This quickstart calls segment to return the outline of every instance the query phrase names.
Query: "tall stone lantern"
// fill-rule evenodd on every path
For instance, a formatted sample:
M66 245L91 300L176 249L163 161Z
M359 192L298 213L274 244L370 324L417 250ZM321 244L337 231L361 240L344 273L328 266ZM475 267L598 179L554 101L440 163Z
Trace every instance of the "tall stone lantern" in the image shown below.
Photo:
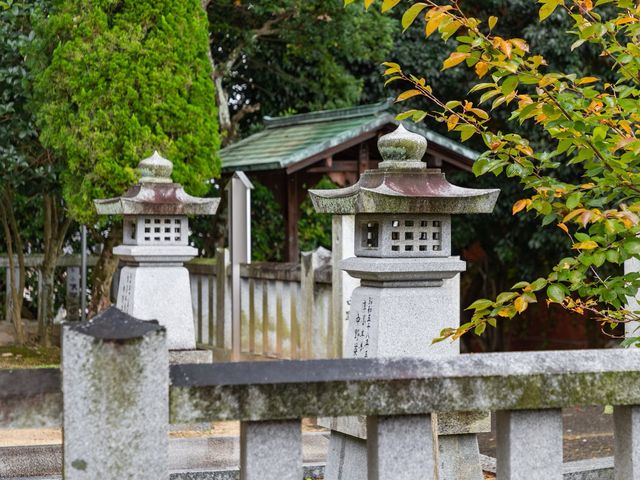
M375 357L430 357L459 353L459 344L449 342L431 343L443 328L459 325L460 316L460 298L459 273L465 270L467 264L458 257L451 255L451 219L454 214L491 213L500 191L462 188L449 183L440 169L430 169L422 160L427 144L426 138L405 130L400 124L397 130L380 138L377 144L383 160L376 169L366 171L355 186L333 190L311 190L310 194L316 211L338 215L355 215L355 257L343 260L339 266L353 277L360 279L360 286L355 289L351 298L347 330L344 336L344 357L356 358ZM331 420L332 432L326 479L366 479L366 430L362 421L344 418ZM472 451L478 452L475 435L468 438ZM465 446L455 445L456 452L465 451ZM454 478L476 478L477 468L472 475ZM461 431L474 432L466 426Z
M171 182L172 162L155 152L152 156L141 161L137 167L141 177L139 183L129 188L122 197L94 201L96 209L99 215L123 215L123 242L113 250L124 265L121 272L117 298L117 307L133 317L149 320L154 319L167 328L167 342L170 350L195 350L195 332L189 274L183 263L197 256L197 249L189 245L188 215L215 215L220 199L212 198L199 198L188 195L180 184Z

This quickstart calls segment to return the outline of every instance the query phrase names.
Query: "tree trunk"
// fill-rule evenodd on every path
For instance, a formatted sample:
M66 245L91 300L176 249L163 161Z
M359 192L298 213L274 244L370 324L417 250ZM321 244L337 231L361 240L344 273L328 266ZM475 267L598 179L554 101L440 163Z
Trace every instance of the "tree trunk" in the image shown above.
M113 248L119 244L122 237L122 223L118 223L113 225L107 237L104 242L102 251L97 263L93 270L91 278L92 285L91 296L87 317L91 318L107 308L111 305L110 293L113 276L117 269L118 265L118 258L113 255Z
M38 315L38 334L41 345L51 346L51 333L54 315L55 289L55 273L57 261L62 253L62 249L67 232L71 224L71 219L66 217L61 199L53 193L46 193L43 197L44 223L44 236L43 263L40 270L40 291Z
M0 191L0 218L5 236L5 238L9 260L9 274L10 298L6 300L11 302L11 307L10 311L15 333L15 340L18 345L25 345L27 338L24 323L22 317L22 311L25 277L25 269L23 243L20 232L13 211L13 196L9 190ZM15 274L16 270L18 271L18 279Z

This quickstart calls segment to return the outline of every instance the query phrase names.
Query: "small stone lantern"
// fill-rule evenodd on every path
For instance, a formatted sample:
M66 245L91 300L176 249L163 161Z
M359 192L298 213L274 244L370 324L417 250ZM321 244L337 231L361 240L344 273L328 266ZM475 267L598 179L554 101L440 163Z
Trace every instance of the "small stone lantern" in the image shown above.
M167 342L170 350L195 350L195 335L189 274L183 263L197 256L197 249L189 245L188 215L214 215L220 201L216 198L198 198L188 195L180 184L172 183L171 176L173 164L155 152L152 156L141 161L138 166L140 181L120 197L94 201L99 215L123 215L123 243L114 249L114 254L119 256L124 265L121 272L116 306L133 317L149 320L155 319L167 328Z
M451 215L456 214L491 213L500 191L462 188L449 183L440 169L431 169L422 161L427 145L426 138L405 130L401 125L393 132L379 138L378 145L383 160L376 169L366 171L355 186L333 190L310 190L310 195L317 212L355 216L355 257L340 261L340 267L353 277L360 279L360 286L353 291L343 347L343 357L351 358L396 357L413 357L430 358L434 356L459 353L459 344L450 342L431 343L444 327L456 327L460 320L460 292L459 273L466 269L466 263L456 256L451 256ZM366 429L362 419L347 418L330 420L332 430L326 476L327 480L366 480L366 443ZM441 455L451 465L463 465L470 457L477 460L471 475L457 478L481 478L477 441L474 433L488 429L487 416L481 414L470 421L453 421L458 427L445 432L440 428L439 434L453 434L440 440ZM441 473L441 478L454 478Z

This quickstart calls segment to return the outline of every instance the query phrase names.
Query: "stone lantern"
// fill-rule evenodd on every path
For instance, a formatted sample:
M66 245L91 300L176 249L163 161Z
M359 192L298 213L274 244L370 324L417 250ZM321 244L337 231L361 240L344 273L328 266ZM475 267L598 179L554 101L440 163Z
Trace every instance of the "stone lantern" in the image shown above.
M451 216L457 214L491 213L500 191L462 188L449 183L440 169L430 169L422 160L427 145L426 138L405 130L401 125L393 132L379 138L378 145L383 160L376 169L366 171L355 186L333 190L310 190L310 195L317 212L355 216L355 257L340 261L340 268L361 281L351 298L347 329L344 336L343 357L355 358L376 357L429 357L459 353L459 344L450 342L431 343L444 327L456 327L460 320L460 294L459 273L465 270L467 264L456 256L451 256ZM345 479L366 479L366 429L362 420L350 419L331 419L332 433L326 480ZM474 435L463 439L465 444L452 446L458 454L469 450L477 455L477 441ZM471 475L450 477L441 472L441 478L477 478L481 473L478 466ZM480 431L466 425L460 430L447 433L470 433ZM480 420L484 429L488 426L484 414ZM456 464L455 459L447 458L449 464Z
M152 156L141 161L138 166L140 181L120 197L94 201L99 215L123 215L123 242L113 250L124 265L121 272L117 298L117 308L139 319L156 320L167 329L167 342L170 350L195 350L195 332L189 274L183 263L197 256L197 249L189 245L188 215L215 215L220 199L212 198L198 198L188 195L180 184L172 183L171 176L173 164L155 152Z

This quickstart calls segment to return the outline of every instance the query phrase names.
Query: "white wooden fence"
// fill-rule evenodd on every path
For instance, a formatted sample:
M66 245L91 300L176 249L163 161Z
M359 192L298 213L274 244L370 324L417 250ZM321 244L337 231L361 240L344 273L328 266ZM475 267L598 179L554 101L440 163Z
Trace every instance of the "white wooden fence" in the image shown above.
M242 265L240 286L241 312L240 332L234 332L241 337L241 350L236 358L247 359L286 358L290 359L335 358L341 355L341 325L332 317L332 275L330 251L321 250L302 254L300 263L257 263ZM229 253L221 248L215 259L196 259L186 265L190 273L194 314L198 347L213 350L215 360L229 360L232 355L232 337ZM80 257L76 255L62 256L57 266L66 269L66 308L69 320L79 319L79 275ZM6 270L5 295L2 300L5 304L6 320L10 320L8 303L9 273L7 257L0 257L0 268ZM43 259L41 255L26 256L26 263L29 273L37 275ZM89 257L88 265L94 265L98 257ZM118 277L115 277L113 291L117 292Z

